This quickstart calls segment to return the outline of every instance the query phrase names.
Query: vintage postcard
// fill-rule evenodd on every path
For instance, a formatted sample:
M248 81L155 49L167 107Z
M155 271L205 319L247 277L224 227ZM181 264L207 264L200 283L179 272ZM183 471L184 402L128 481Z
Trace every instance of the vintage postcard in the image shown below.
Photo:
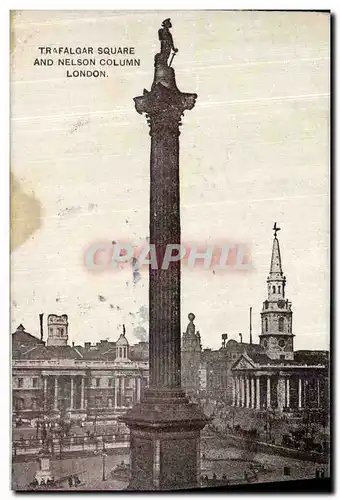
M255 487L261 484L314 480L315 488L330 477L330 168L330 12L310 11L187 11L19 10L11 12L11 317L12 490L21 491L131 490L136 491Z

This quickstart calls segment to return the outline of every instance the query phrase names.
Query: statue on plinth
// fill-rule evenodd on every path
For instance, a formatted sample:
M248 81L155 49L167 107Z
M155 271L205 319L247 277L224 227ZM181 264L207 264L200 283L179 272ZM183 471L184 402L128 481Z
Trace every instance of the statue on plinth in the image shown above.
M158 32L158 36L161 43L161 49L160 53L156 54L155 59L155 66L159 66L161 65L170 67L173 59L173 57L168 65L168 60L172 50L174 52L173 56L179 51L174 46L173 38L169 28L172 28L172 24L170 18L166 18L162 24L162 28Z

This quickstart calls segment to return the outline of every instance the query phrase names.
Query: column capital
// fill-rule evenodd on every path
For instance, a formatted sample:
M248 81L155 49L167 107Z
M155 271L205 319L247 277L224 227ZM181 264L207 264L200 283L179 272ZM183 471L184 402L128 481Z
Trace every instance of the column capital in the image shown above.
M170 88L165 86L161 83L157 83L152 88L151 93L144 88L143 96L135 97L134 99L136 111L140 114L145 114L150 128L150 136L156 133L165 131L169 133L177 132L179 135L179 128L184 111L193 109L198 95L194 93L182 93L177 88ZM173 71L170 67L169 69Z

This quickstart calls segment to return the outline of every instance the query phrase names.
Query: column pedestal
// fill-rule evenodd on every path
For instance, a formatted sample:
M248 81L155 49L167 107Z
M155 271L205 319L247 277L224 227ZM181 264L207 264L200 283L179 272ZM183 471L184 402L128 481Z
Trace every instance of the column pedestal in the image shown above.
M131 478L128 490L158 490L185 489L197 487L197 484L200 431L206 424L208 420L203 414L198 405L189 402L183 391L157 391L147 389L142 402L134 406L121 420L128 425L130 432L130 450Z

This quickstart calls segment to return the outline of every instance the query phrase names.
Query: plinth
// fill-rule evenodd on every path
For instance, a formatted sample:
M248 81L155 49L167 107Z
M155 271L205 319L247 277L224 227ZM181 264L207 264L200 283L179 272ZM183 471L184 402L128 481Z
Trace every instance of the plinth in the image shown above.
M171 490L197 487L198 483L200 455L200 431L208 421L198 405L189 402L181 387L180 271L180 260L172 261L166 266L164 258L168 245L180 245L181 239L180 223L179 166L179 129L184 111L194 108L197 95L179 91L176 84L174 69L164 64L156 64L154 79L150 92L144 90L143 96L134 98L137 112L145 115L150 126L151 144L150 167L150 244L154 246L157 258L157 266L149 267L149 374L150 386L144 393L142 401L131 409L122 419L130 428L131 478L128 490Z
M53 476L50 469L50 458L47 454L44 451L38 459L39 465L39 469L36 471L35 478L40 486L42 481L46 484L48 479L49 480L53 480Z

